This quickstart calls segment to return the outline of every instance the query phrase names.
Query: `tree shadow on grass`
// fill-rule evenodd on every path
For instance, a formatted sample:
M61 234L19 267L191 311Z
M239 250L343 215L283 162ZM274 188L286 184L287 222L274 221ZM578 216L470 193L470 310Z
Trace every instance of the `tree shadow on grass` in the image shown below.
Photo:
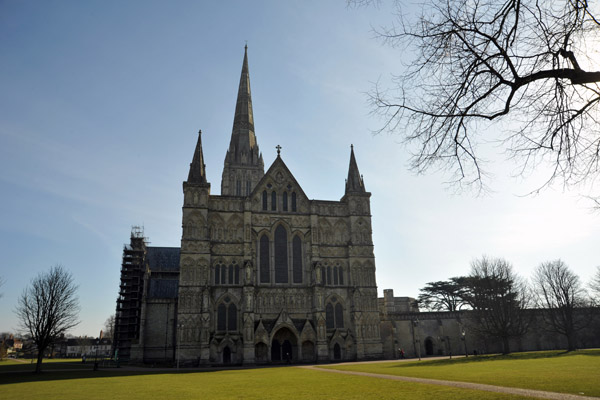
M498 354L463 357L448 359L427 360L411 362L405 362L396 364L392 364L387 367L391 368L408 368L422 366L432 367L441 366L465 364L504 360L523 360L544 359L578 355L591 356L600 356L600 350L596 349L587 349L568 352L564 350L531 352L513 353L506 355Z
M80 364L78 369L75 365L69 368L49 367L47 363L43 368L41 373L37 374L33 372L35 365L23 365L29 368L16 370L12 368L11 369L0 366L0 385L9 384L48 381L79 379L123 377L153 375L165 375L198 373L212 373L227 370L236 370L281 367L281 365L255 366L251 367L233 366L225 368L221 367L187 368L178 369L174 368L129 367L127 366L121 368L113 367L100 368L96 371L93 370L93 364ZM14 367L13 365L5 367Z

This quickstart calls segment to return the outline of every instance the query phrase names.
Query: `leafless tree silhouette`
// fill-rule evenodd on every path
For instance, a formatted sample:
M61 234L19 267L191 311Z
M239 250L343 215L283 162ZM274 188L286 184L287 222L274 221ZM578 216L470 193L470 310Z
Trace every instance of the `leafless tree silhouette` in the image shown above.
M425 3L420 18L401 17L397 26L378 29L377 34L388 44L401 50L409 61L405 72L395 76L390 88L376 85L370 96L374 112L385 119L379 132L387 131L399 134L413 150L411 165L418 173L437 167L451 172L451 182L466 187L485 188L484 158L481 153L481 144L499 139L509 158L517 160L518 173L526 175L541 164L551 165L551 172L538 190L554 182L570 185L579 184L599 176L600 128L599 124L600 82L599 57L594 60L591 54L598 46L600 23L591 4L586 0L448 0L432 1ZM490 137L490 123L505 122L511 126L497 137ZM369 1L359 0L351 3L363 4Z
M115 314L111 314L106 320L104 324L103 337L113 340L114 340L115 324L116 321Z
M596 268L596 272L591 281L589 284L589 287L595 296L596 298L596 302L600 304L600 266L599 266L597 267Z
M561 260L550 261L539 265L534 272L533 281L537 296L537 304L550 331L566 336L567 340L568 351L576 350L576 336L578 331L588 325L591 316L586 315L585 311L590 304L586 293L581 284L579 277L569 269L567 265Z
M35 373L41 372L42 361L45 350L60 336L79 323L78 319L79 303L76 295L77 287L73 280L72 274L58 264L50 268L47 273L41 273L33 278L29 286L25 288L18 300L16 311L22 329L30 335L37 348L38 354Z

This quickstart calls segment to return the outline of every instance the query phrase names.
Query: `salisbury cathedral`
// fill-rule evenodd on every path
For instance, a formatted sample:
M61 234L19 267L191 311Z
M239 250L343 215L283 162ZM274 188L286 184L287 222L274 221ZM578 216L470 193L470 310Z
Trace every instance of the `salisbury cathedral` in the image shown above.
M286 165L278 148L277 157L266 172L254 128L247 50L244 56L230 144L225 155L220 195L211 195L211 183L207 181L200 132L184 187L181 248L147 247L142 232L134 230L124 253L117 313L116 342L122 358L146 362L178 359L184 364L252 363L373 359L382 357L382 350L370 213L370 194L366 190L351 146L345 191L339 201L311 200Z

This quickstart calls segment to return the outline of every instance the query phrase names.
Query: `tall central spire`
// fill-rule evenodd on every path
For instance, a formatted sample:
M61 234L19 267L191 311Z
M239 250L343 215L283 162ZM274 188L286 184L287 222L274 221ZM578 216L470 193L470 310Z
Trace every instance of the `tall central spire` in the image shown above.
M254 128L254 124L249 73L247 50L246 44L238 92L230 145L227 157L227 161L236 164L253 165L257 165L259 153Z
M221 187L221 195L247 196L264 173L264 163L257 142L255 133L250 84L247 49L246 44L238 92L236 105L230 144L225 159Z

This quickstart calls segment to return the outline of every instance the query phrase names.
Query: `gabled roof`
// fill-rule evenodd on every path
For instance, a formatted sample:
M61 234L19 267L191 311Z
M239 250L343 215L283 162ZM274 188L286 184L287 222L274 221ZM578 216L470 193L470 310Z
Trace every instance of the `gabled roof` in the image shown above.
M287 175L295 187L296 194L303 196L308 199L302 188L293 175L279 154L262 178L259 181L256 185L251 194L251 197L257 193L262 191L263 184L270 178L275 181L279 180L277 176L275 176L277 171L282 170L283 174ZM285 177L282 178L285 180Z

